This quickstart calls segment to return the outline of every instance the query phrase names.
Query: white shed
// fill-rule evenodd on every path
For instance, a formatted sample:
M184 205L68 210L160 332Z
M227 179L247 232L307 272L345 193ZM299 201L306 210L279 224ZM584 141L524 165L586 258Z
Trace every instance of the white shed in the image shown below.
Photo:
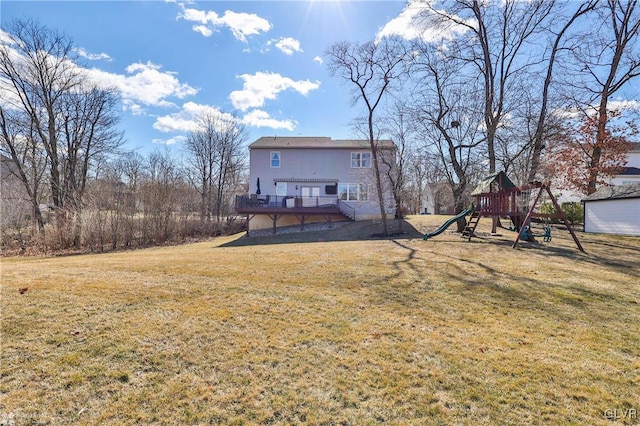
M585 224L584 231L590 233L603 233L625 235L640 236L640 184L633 184L631 185L610 186L602 187L595 192L582 200L584 204Z

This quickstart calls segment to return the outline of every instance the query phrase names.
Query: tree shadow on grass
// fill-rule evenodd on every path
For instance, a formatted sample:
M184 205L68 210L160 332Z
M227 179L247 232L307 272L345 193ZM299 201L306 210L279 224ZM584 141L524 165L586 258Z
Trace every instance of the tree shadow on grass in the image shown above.
M453 291L472 298L479 297L478 302L489 300L509 308L518 308L525 312L544 312L562 320L570 321L586 315L592 315L602 321L610 320L616 315L607 311L590 312L594 306L616 306L625 309L637 307L637 298L627 284L634 282L640 275L640 259L633 245L623 244L609 250L593 248L586 253L580 252L569 237L559 245L523 242L518 244L515 250L511 248L513 241L506 237L495 238L488 237L458 241L443 239L441 248L438 239L417 243L410 241L392 241L399 247L406 249L406 254L394 259L388 274L373 281L377 290L371 294L370 304L397 304L398 308L419 307L424 296L432 293L437 296L443 284ZM591 285L587 274L598 269L601 280L608 275L607 270L616 271L616 282L610 281L606 286ZM580 275L586 278L585 285L564 282L564 278ZM497 253L493 259L480 255L486 250ZM550 267L557 270L557 277L545 273ZM522 266L512 264L522 258ZM537 260L533 262L529 260L532 256ZM508 262L503 269L502 261ZM558 263L555 268L550 265Z
M368 304L396 307L391 309L422 308L425 300L437 300L454 293L468 300L468 309L477 309L488 304L487 312L496 307L512 312L518 311L525 315L544 314L564 323L583 321L587 317L604 324L613 319L632 315L631 311L621 314L617 308L632 309L637 308L637 300L629 295L628 291L619 291L614 288L597 288L586 285L568 284L550 277L542 278L535 270L499 268L498 264L438 252L439 261L432 269L433 273L426 273L424 264L416 265L418 261L429 263L429 256L407 245L394 242L408 250L407 256L394 262L389 274L372 281L374 291L370 295ZM593 260L585 256L576 256L576 271L587 271ZM574 257L561 248L551 251L567 257ZM550 263L555 258L550 254ZM466 308L458 307L462 312Z

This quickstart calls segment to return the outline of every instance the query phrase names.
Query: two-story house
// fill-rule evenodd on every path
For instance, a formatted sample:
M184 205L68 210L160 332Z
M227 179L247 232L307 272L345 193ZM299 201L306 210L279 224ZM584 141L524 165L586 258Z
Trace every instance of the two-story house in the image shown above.
M329 137L262 137L249 145L250 155L250 175L249 194L236 198L236 210L247 217L249 230L281 227L323 221L362 220L380 218L380 205L378 200L371 148L368 140L333 140ZM392 140L381 140L376 144L383 183L383 196L388 217L395 216L395 207L387 172L393 168L396 147Z

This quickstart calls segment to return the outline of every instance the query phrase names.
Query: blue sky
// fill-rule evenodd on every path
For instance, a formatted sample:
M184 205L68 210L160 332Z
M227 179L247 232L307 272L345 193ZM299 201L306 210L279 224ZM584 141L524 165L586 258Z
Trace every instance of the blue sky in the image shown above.
M233 113L247 125L249 142L266 135L291 136L329 136L335 139L355 137L349 122L359 114L351 101L350 88L339 79L330 77L323 52L333 43L345 40L357 42L372 40L382 30L397 20L407 4L403 1L213 1L188 2L152 0L146 1L14 1L0 0L0 20L5 23L17 18L34 18L47 27L59 30L71 37L84 65L94 77L117 87L123 98L121 128L125 133L128 148L146 152L164 144L178 147L193 125L195 117L202 112Z

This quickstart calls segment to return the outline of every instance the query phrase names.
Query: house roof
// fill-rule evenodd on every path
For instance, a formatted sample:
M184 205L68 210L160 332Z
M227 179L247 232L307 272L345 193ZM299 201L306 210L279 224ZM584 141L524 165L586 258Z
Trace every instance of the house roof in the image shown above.
M491 184L495 182L499 184L500 189L513 188L517 186L509 179L504 171L501 171L490 175L481 180L474 190L471 192L471 196L487 193L491 191Z
M0 154L0 175L5 178L13 174L17 175L17 165L12 159L7 156Z
M632 184L628 185L606 186L601 187L595 192L582 200L583 202L609 200L617 199L640 198L640 184Z
M620 174L620 175L629 176L640 176L640 168L634 167L625 167L625 168Z
M272 137L262 137L249 145L249 149L260 148L299 148L332 149L338 148L351 149L369 149L370 145L368 140L333 140L329 137ZM378 149L396 149L395 143L391 140L378 140Z

